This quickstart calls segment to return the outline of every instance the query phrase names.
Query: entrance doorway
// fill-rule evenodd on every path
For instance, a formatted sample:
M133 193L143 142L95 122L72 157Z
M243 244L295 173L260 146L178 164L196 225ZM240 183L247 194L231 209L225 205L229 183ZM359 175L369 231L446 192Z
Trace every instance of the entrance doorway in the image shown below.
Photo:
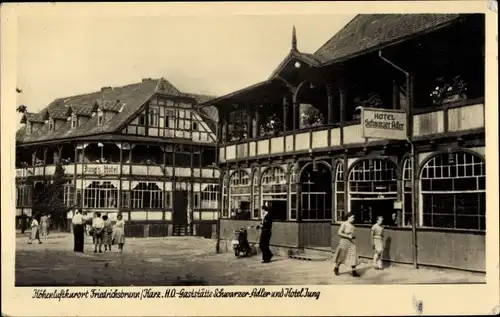
M177 236L184 235L188 235L188 217L187 213L188 199L188 192L185 190L175 190L173 193L173 212L172 216L173 228L173 235Z

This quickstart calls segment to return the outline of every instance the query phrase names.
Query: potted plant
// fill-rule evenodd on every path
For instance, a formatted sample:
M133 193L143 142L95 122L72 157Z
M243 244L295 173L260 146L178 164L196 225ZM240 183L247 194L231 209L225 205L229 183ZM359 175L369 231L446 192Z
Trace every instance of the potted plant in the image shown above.
M324 117L322 113L316 108L311 105L304 105L305 109L301 111L301 126L306 128L309 127L321 126L324 122Z
M356 106L353 116L353 120L359 120L361 116L361 109L364 108L383 108L383 102L378 94L374 93L369 93L365 99L360 98L362 97L357 97L354 99L354 103Z
M456 102L468 99L467 98L467 85L465 81L459 75L450 80L445 80L445 78L438 78L436 81L436 86L430 95L432 100L433 104L444 104Z

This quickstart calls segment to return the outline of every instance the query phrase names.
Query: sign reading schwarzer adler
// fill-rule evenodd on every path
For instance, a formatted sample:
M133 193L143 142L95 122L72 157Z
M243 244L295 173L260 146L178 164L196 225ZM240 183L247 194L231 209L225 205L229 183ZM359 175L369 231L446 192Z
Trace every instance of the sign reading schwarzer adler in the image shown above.
M368 138L382 139L405 140L407 139L407 118L405 110L380 109L370 108L363 108L361 115L362 120L361 121L363 128L363 137Z

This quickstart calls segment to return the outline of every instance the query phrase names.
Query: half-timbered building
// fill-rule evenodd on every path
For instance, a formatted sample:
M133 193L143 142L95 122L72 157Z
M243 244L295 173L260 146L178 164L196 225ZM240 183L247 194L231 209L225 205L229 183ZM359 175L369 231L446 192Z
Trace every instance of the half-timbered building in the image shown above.
M483 15L441 14L363 14L357 16L313 54L300 52L294 28L291 51L265 81L212 100L200 106L215 106L219 111L219 165L221 169L222 202L219 234L221 243L231 240L235 229L258 223L261 217L261 205L269 204L275 219L271 243L275 247L297 250L331 252L338 240L337 231L347 212L352 212L356 215L358 249L362 256L371 257L370 228L378 215L384 216L387 228L385 259L396 262L456 268L475 271L485 271L485 87L485 20ZM364 108L404 110L407 116L407 140L364 139L360 111ZM256 240L259 232L249 231L250 240Z
M211 108L195 109L197 104L213 97L181 92L165 79L155 79L145 78L141 82L119 87L104 87L99 91L55 100L38 113L24 113L22 117L23 126L16 134L16 201L17 215L32 215L32 194L43 181L50 181L58 162L62 162L68 180L64 190L64 203L69 207L77 207L89 213L98 212L108 214L113 221L120 212L127 221L126 234L134 236L160 236L176 234L194 234L211 236L218 213L219 174L216 164L215 131L218 113ZM27 182L28 177L35 181ZM67 217L72 217L72 210Z

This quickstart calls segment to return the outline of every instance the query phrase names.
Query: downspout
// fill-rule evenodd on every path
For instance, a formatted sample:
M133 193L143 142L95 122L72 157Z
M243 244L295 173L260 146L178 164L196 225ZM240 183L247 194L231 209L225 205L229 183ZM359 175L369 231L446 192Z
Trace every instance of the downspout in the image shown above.
M221 122L217 121L216 128L216 144L215 163L217 164L219 172L219 182L220 198L218 201L218 213L216 225L216 253L219 254L220 252L220 241L221 233L220 235L221 220L223 204L224 195L223 190L223 174L220 168L219 154L220 152L220 143L222 140L222 132L220 128L220 123Z
M412 98L411 93L412 93L410 85L411 83L411 77L410 73L406 71L389 60L382 55L382 50L379 50L378 53L379 58L393 67L404 74L406 78L406 112L407 118L406 122L407 126L407 141L410 146L411 178L411 182L412 212L412 234L413 256L413 267L418 270L417 251L417 237L416 224L417 206L416 192L415 185L416 187L415 176L416 171L415 156L415 148L413 143L411 139L412 131L411 127L412 119ZM404 194L404 183L403 185L403 196Z

